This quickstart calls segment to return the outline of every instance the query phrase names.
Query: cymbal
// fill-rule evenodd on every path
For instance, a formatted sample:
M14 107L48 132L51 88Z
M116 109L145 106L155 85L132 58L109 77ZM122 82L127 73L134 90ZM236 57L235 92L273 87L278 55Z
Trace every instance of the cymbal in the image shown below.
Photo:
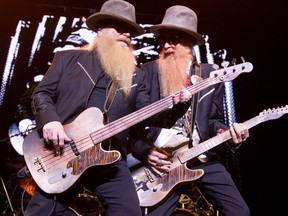
M20 132L16 123L14 123L9 127L8 131L10 139L10 141L14 149L18 154L23 155L23 151L22 146L23 148L24 137Z
M27 118L26 119L22 119L19 123L19 128L18 125L15 123L14 123L9 127L8 132L11 144L18 154L23 155L23 144L25 136L28 135L29 132L36 127L35 125L35 121Z

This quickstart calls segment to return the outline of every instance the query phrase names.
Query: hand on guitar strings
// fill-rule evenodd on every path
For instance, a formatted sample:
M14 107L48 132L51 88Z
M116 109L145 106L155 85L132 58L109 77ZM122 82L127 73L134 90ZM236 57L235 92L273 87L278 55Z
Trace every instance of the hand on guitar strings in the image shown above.
M171 154L160 148L156 147L152 147L149 152L147 156L147 163L150 167L157 175L161 176L170 171L171 164L172 162L171 158Z
M235 148L239 148L241 146L242 142L246 141L246 140L249 136L249 130L247 126L245 124L241 123L233 123L233 124L229 129L231 137L231 139L229 141L230 144L234 145ZM218 131L218 135L226 130L220 129Z
M175 105L179 103L184 103L184 104L190 101L190 100L192 96L192 94L183 86L182 86L180 91L179 93L179 97L175 96L177 95L172 95L173 105Z
M42 128L43 133L43 137L46 144L47 143L49 145L53 145L54 150L55 152L55 156L57 156L61 154L61 150L63 149L64 144L71 141L71 140L66 134L63 126L60 122L56 121L52 121L44 125L43 130Z
M233 143L231 144L239 144L246 140L249 136L249 132L248 128L245 124L241 123L234 123L230 129L230 133L232 137L232 140L229 141Z

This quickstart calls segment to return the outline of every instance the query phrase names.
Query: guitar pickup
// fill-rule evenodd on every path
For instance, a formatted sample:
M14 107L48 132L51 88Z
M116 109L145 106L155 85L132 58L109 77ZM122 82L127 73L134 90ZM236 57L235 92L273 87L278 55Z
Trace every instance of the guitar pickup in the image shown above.
M49 178L48 181L50 184L53 184L58 182L66 178L70 175L71 175L73 169L72 168L71 166L70 168L69 168L66 170L58 174L53 176L54 177Z
M160 191L163 186L163 184L159 184L147 190L142 192L143 193L138 194L138 197L139 195L141 199L144 199L150 196L154 193Z

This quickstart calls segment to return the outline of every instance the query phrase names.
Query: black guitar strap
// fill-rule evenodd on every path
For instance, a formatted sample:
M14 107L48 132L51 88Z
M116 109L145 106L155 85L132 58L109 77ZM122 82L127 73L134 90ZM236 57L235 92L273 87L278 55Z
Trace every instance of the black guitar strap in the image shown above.
M116 84L116 82L111 81L110 86L111 84L111 86L108 92L104 105L104 118L106 123L109 123L108 112L115 97L118 86L118 84ZM111 139L109 139L108 151L109 150L111 150Z
M110 82L112 83L106 98L104 106L104 113L106 121L107 119L107 115L110 108L113 100L114 100L116 93L117 87L118 89L118 84L112 81Z
M195 125L196 118L197 108L199 97L199 92L195 94L194 94L191 99L191 112L190 119L191 117L190 123L189 140L188 146L190 149L193 145L193 140L192 138ZM196 62L195 65L195 70L196 80L198 80L198 78L201 78L201 66L200 64ZM190 80L191 78L191 71L193 70L190 70ZM191 79L190 82L191 84ZM193 65L192 66L193 68Z

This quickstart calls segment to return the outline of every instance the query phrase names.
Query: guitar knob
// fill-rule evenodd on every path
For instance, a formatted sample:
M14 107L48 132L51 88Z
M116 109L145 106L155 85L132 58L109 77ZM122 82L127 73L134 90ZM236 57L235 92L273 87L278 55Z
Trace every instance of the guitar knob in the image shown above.
M66 178L67 177L67 173L66 172L62 172L62 178Z

